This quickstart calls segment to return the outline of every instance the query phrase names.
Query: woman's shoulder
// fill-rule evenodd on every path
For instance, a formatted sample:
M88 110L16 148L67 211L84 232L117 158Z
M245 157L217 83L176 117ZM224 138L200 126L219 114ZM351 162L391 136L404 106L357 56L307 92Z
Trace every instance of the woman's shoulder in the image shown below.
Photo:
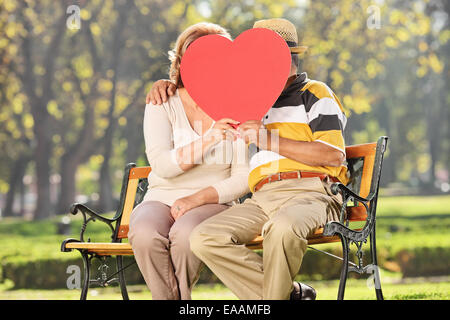
M163 104L157 105L150 103L146 105L146 109L145 111L146 115L159 114L166 114L166 115L171 122L175 119L176 113L180 112L179 111L180 103L178 95L178 90L176 90L175 94L169 97L166 102L161 103Z

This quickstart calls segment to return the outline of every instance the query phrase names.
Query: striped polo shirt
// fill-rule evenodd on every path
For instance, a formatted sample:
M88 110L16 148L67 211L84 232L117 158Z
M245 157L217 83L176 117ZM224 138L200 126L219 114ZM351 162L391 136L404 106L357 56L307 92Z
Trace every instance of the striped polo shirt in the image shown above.
M272 107L264 117L263 123L268 131L277 130L278 136L298 141L319 142L341 151L345 154L345 144L343 134L347 119L340 101L327 85L318 81L307 79L306 72L298 75L289 87L285 89ZM280 172L297 171L303 171L324 173L337 178L345 185L348 181L346 163L339 167L319 166L311 166L286 158L275 152L257 149L250 160L249 188L253 191L257 183L269 175Z

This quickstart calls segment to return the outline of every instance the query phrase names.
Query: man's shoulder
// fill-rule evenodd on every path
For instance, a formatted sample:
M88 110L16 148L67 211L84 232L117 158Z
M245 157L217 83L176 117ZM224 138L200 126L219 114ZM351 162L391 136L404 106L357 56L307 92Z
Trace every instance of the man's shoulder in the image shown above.
M327 84L321 81L309 79L306 83L302 88L301 91L307 93L314 95L314 97L318 99L327 98L333 98L334 95L333 92Z
M345 113L343 106L339 99L329 86L325 83L320 81L314 80L308 80L301 90L306 111L309 112L315 105L316 109L320 109L324 107L330 108L338 107L342 113L346 114Z

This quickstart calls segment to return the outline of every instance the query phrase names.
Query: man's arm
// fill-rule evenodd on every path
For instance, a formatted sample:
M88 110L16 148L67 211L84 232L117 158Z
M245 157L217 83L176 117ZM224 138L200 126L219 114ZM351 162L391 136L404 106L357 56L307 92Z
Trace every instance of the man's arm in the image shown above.
M162 79L155 82L148 93L146 97L146 104L152 103L152 104L156 105L160 105L164 102L167 102L168 97L174 95L176 90L176 87L174 83L169 80Z
M320 142L312 141L314 142L297 141L285 138L278 137L279 141L279 154L290 159L312 166L322 166L339 167L345 162L345 156L343 152ZM270 136L267 141L270 143ZM270 135L269 131L267 135ZM269 145L268 148L272 148Z
M273 133L265 129L265 128L261 121L255 120L250 120L240 125L238 129L241 135L247 143L254 143L261 149L277 152L279 154L287 158L312 166L324 166L339 167L345 162L345 156L343 152L337 149L320 142L314 141L310 142L294 140L277 136L276 138L272 137ZM278 144L273 146L271 142L278 141Z

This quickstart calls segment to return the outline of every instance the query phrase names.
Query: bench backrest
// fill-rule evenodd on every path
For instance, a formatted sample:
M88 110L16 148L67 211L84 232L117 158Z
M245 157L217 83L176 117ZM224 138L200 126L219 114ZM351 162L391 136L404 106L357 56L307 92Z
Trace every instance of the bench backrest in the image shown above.
M350 146L346 148L347 165L350 176L350 180L347 186L355 193L362 197L366 198L375 194L374 200L376 204L381 173L383 157L386 149L388 137L384 136L379 138L377 142ZM354 206L347 208L347 219L350 221L365 221L367 218L367 211L361 203L356 202ZM371 201L370 206L373 201Z
M127 165L125 172L121 194L121 199L119 203L119 210L122 210L120 220L118 220L119 226L116 230L116 237L119 239L127 238L128 234L130 217L134 207L142 201L148 186L147 178L151 171L151 167L138 167L133 163Z
M365 198L374 192L378 193L379 180L381 172L381 165L384 152L386 148L387 137L381 137L377 142L350 146L346 147L346 155L350 177L350 181L348 185L355 193ZM116 226L115 240L120 239L127 238L129 227L130 216L134 207L142 201L148 186L147 178L151 171L151 167L137 167L132 163L126 166L118 210L115 217L121 216L118 220L118 226ZM356 203L354 207L347 207L347 219L350 221L365 221L367 217L367 213L364 207L360 204Z

